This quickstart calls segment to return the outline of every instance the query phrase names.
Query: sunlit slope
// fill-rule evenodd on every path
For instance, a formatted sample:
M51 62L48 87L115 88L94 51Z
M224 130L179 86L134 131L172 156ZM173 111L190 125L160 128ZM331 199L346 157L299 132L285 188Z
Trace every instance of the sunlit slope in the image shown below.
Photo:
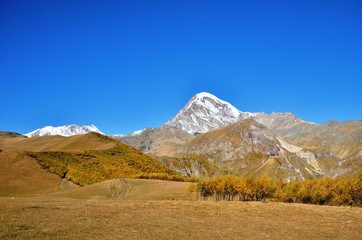
M59 191L61 184L61 180L59 176L49 172L42 168L36 161L25 154L20 152L0 152L0 196L30 196L49 193Z
M19 151L20 150L40 152L41 151L72 151L95 150L100 150L109 149L115 146L116 142L100 134L96 133L90 133L88 134L78 135L70 137L54 136L47 136L31 138L15 137L17 138L0 138L0 149L5 150Z
M97 133L90 133L82 136L71 137L56 144L57 148L52 146L53 151L28 151L28 155L36 159L38 163L50 171L81 185L86 185L115 178L126 177L136 177L142 175L177 176L176 172L170 170L153 158L132 147ZM98 146L98 149L84 150L82 150L91 146ZM99 149L107 146L109 149Z
M342 122L332 121L324 124L307 126L301 125L291 129L289 133L285 135L285 139L290 143L319 152L319 154L326 153L332 154L342 160L358 155L360 156L362 152L362 121L352 121Z

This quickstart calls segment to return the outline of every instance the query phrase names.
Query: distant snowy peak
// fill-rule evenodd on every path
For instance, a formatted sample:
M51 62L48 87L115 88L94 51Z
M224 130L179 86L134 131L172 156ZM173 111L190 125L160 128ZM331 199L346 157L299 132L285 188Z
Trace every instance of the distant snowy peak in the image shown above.
M36 137L52 135L58 135L67 137L76 135L85 134L91 132L96 132L104 135L96 126L92 125L88 125L80 126L74 124L72 125L67 125L55 127L51 126L47 126L43 128L37 129L29 133L25 134L24 135L30 138L32 137Z
M132 136L136 136L140 135L146 130L148 129L146 128L144 129L138 130L133 132L130 134L128 135Z
M147 130L151 129L150 128L146 128L144 129L138 130L133 132L129 134L119 134L107 135L114 138L120 138L134 136L138 136L140 135Z
M242 112L229 103L225 101L220 99L213 95L205 92L201 92L193 96L187 104L177 113L176 117L166 123L167 125L182 129L190 134L203 133L216 128L232 124L242 119L255 116L259 113Z

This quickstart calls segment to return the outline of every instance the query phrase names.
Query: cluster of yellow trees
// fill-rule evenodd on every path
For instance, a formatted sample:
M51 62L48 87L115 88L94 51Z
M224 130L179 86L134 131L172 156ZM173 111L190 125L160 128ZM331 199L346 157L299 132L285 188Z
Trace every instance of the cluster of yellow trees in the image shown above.
M171 175L167 173L141 173L139 174L135 174L131 176L131 178L140 179L153 179L170 181L189 182L195 182L197 178L193 177L189 178L190 177L186 177L179 175Z
M347 205L362 206L362 174L354 178L345 178L335 179L325 178L301 181L292 181L290 182L274 180L266 177L258 178L253 178L249 177L243 178L229 175L206 179L199 179L198 182L190 187L190 192L197 192L200 198L205 200L209 198L213 198L217 201L225 200L228 201L264 201L267 199L275 201L318 204L323 205Z

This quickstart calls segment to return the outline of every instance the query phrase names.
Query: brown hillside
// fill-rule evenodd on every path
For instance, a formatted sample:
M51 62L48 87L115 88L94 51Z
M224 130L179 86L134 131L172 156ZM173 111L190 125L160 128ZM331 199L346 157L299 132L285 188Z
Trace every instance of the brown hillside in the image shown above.
M37 169L54 176L54 173L75 183L83 186L110 179L125 177L134 177L153 178L170 179L181 178L177 173L165 167L159 162L136 149L118 141L97 133L90 133L88 134L75 136L66 138L59 136L49 136L27 139L16 138L8 139L1 139L0 144L2 156L2 160L6 166L1 170L6 172L0 182L5 182L2 185L4 192L22 192L23 184L35 184L34 186L40 186L44 185L44 191L48 191L48 184L53 182L39 174L40 177L34 181L30 180L37 175L37 171L32 169ZM18 160L22 164L30 164L35 165L32 167L16 168L11 163ZM26 183L21 183L19 188L18 178L12 176L26 176L30 175L29 179L23 178ZM33 188L31 185L28 190L33 193ZM58 182L55 186L59 186L59 177L56 177ZM14 189L10 191L9 187ZM39 188L35 187L34 191Z
M118 141L97 133L91 133L83 135L68 138L64 138L57 142L42 148L42 152L37 149L34 151L27 151L28 155L36 159L38 163L50 171L68 179L82 186L110 179L124 177L146 177L168 179L171 177L177 177L178 174L167 168L158 161L136 149Z
M17 152L0 152L0 196L26 196L50 193L59 190L61 181L60 177L43 169L35 160L29 157L25 153Z
M97 133L87 133L89 134L78 135L70 137L54 136L47 136L32 138L8 138L0 139L0 149L4 150L21 151L32 151L36 152L45 151L73 151L96 150L102 150L109 149L115 146L116 142L109 138L104 137Z
M0 138L11 138L18 137L25 138L27 137L18 133L5 131L0 131Z

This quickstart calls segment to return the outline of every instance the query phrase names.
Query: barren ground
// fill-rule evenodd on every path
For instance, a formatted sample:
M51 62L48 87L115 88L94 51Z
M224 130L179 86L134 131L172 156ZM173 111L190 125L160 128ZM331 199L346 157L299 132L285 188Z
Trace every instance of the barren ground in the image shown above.
M362 208L339 207L278 203L197 201L190 198L186 191L188 183L169 182L154 180L125 180L126 184L118 179L96 184L83 188L74 188L69 191L31 197L0 197L0 239L362 239Z

